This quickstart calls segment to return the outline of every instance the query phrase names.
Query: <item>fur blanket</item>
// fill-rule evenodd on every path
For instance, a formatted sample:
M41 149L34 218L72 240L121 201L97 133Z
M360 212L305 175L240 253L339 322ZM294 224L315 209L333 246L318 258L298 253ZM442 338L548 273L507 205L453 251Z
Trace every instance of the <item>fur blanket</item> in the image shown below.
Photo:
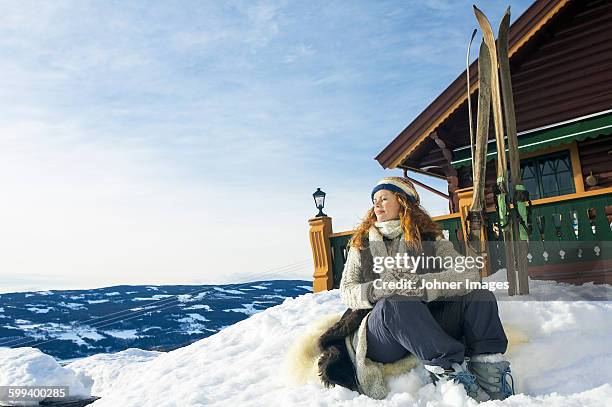
M323 352L318 361L319 375L324 385L328 388L337 385L356 391L362 392L360 389L358 376L355 365L355 359L351 354L352 343L347 342L347 337L352 338L352 334L359 329L360 325L366 316L372 310L368 309L347 309L338 322L333 325L323 333L319 339L319 347Z
M361 310L353 310L349 309L342 315L327 315L311 324L310 329L294 342L285 356L285 370L288 384L297 386L309 383L316 383L322 386L327 387L337 384L373 398L380 399L386 397L388 390L385 382L391 377L406 373L417 365L417 359L410 355L391 363L381 363L373 361L365 357L367 346L365 331L368 315L371 309ZM359 331L357 349L353 349L349 339L355 330ZM348 359L351 363L345 364Z
M325 384L320 374L320 368L318 363L324 351L321 346L321 338L336 324L340 321L342 315L338 314L326 315L311 323L306 331L297 337L288 350L284 359L284 376L288 386L300 386L310 383L318 385L324 388ZM413 356L407 356L393 363L378 363L365 358L370 366L374 366L380 369L383 379L387 383L390 378L398 376L409 371L417 365L418 361ZM509 343L506 355L510 355L516 346L527 342L528 338L521 330L511 326L504 326ZM360 328L365 327L367 316L363 318Z

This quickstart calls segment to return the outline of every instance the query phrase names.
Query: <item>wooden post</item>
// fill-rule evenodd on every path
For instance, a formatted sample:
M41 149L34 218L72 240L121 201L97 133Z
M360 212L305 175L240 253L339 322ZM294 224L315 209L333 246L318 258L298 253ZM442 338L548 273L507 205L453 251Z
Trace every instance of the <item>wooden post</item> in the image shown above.
M458 189L458 177L457 171L451 164L453 156L452 152L441 137L442 134L446 138L448 138L448 132L444 131L441 128L433 132L429 135L442 152L446 162L446 165L444 169L448 185L449 199L449 210L452 214L459 210L458 198L456 192ZM438 132L442 133L439 136Z
M464 241L467 246L468 243L468 232L466 226L466 218L472 203L473 195L473 187L468 187L457 190L457 193L459 201L459 210L461 217L461 222ZM488 253L488 244L486 230L483 226L481 233L481 240L483 243L483 249L487 255ZM481 276L484 277L490 275L491 268L489 262L489 258L488 254L485 263L485 267L481 271ZM466 254L468 252L466 246Z
M313 292L325 291L333 289L333 281L332 258L330 240L330 236L332 232L332 217L323 216L309 219L310 230L309 232L310 240L313 256L314 265L313 284Z
M473 187L466 187L468 188L457 189L456 192L458 196L459 202L459 211L461 216L461 220L463 235L464 242L468 242L468 232L465 227L467 214L472 202L473 192Z

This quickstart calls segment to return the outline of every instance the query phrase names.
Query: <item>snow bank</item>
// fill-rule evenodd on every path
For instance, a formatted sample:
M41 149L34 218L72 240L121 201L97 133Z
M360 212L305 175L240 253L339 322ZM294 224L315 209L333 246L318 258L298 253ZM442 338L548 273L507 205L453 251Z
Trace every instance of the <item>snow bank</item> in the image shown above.
M113 393L115 383L119 383L124 377L128 378L137 370L143 367L145 363L154 359L161 354L160 352L140 350L140 349L131 348L124 351L112 354L99 354L84 358L68 364L64 367L74 372L84 385L93 395L104 397Z
M314 294L309 293L296 298L288 298L281 304L258 313L192 345L167 353L158 353L130 350L113 355L96 355L67 365L94 395L103 395L92 407L139 406L278 406L282 405L355 406L476 406L475 402L467 397L462 387L453 383L445 383L437 387L430 383L421 366L389 381L390 393L387 400L377 401L341 387L325 389L314 379L297 386L289 383L290 372L283 367L288 350L310 330L314 322L335 315L339 316L345 309L338 290ZM514 300L499 302L500 314L514 344L507 355L512 364L518 394L502 402L498 401L482 404L494 406L547 406L552 405L605 406L612 400L612 354L609 339L612 335L612 303L608 301L535 301ZM548 282L532 282L532 298L552 298L553 293L562 291L574 296L580 288ZM599 295L610 296L612 287L591 287Z
M0 386L69 386L69 397L82 398L90 397L90 393L78 378L74 371L60 366L58 362L52 357L43 353L38 349L27 347L13 349L7 348L0 348ZM38 403L34 401L34 406Z

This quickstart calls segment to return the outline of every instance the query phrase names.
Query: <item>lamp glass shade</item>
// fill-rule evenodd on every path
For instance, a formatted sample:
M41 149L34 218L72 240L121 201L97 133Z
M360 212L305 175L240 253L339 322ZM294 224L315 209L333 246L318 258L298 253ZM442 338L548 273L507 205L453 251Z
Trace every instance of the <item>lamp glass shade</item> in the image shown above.
M317 188L317 189L313 194L313 199L314 197L315 204L318 209L322 209L324 207L325 197L326 194L319 188Z

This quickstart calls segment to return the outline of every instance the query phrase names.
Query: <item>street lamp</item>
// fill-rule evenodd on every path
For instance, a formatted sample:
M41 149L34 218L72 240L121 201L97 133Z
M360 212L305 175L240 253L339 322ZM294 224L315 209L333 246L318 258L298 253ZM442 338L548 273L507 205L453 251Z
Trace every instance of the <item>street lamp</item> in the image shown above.
M314 201L315 201L316 208L320 210L316 216L317 217L327 216L327 215L323 213L322 209L324 208L325 198L326 194L319 188L317 188L317 189L313 194Z

